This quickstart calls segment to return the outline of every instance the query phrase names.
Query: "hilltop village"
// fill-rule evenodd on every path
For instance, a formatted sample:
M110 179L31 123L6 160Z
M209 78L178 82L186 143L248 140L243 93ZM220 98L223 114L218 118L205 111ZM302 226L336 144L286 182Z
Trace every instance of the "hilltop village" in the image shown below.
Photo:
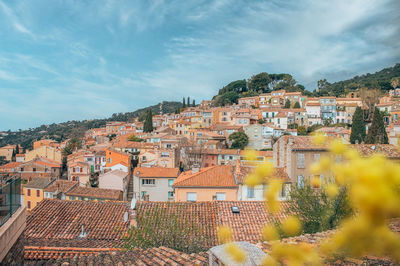
M289 92L278 90L256 96L239 98L237 104L213 107L213 101L203 101L197 105L191 103L171 114L147 112L143 121L136 119L130 122L110 121L105 127L88 129L83 139L69 139L60 143L50 139L39 139L33 143L33 149L24 151L20 145L8 145L0 148L0 154L7 163L0 166L0 173L3 185L11 184L9 180L17 180L23 184L16 188L27 211L26 229L17 242L22 248L25 262L78 260L102 264L108 258L110 263L116 263L126 258L134 261L152 264L156 258L163 262L208 264L208 255L202 252L217 245L216 228L221 224L232 225L236 240L259 244L259 249L267 252L268 247L260 244L262 225L286 218L284 212L273 218L263 206L265 185L249 186L243 181L255 166L268 162L274 164L276 176L282 180L279 199L285 207L292 187L302 186L313 177L309 166L328 153L328 145L316 145L311 139L311 134L318 132L332 138L337 138L356 149L361 156L368 157L378 152L391 160L400 161L400 151L397 146L400 133L400 88L396 88L388 93L380 96L372 110L379 110L386 137L385 141L370 142L352 138L352 124L357 110L363 111L362 122L365 127L365 136L374 126L373 116L366 115L371 109L371 102L354 91L345 97L308 97L299 92ZM136 249L123 257L115 246L124 242L123 235L131 227L147 221L148 226L154 227L163 210L171 217L178 216L180 220L200 227L189 233L188 239L200 238L201 251L189 248L183 252L163 247L143 250ZM303 237L300 241L308 242L324 238L329 232L313 236ZM321 183L330 178L329 173L320 173ZM255 151L256 157L245 156L249 149ZM114 251L114 257L99 257L98 254L109 254ZM218 260L218 252L214 250L213 257ZM145 220L150 215L154 221ZM400 228L394 224L395 231Z

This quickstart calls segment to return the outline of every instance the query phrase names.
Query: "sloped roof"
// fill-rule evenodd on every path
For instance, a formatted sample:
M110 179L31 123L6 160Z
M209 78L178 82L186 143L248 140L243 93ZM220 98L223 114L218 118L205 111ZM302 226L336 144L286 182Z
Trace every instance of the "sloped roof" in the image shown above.
M66 195L71 196L85 197L101 199L119 200L121 195L121 191L120 190L110 189L99 188L87 187L82 187L78 186L66 193Z
M28 183L23 186L26 188L34 188L43 189L47 187L52 181L52 179L48 177L37 177L35 178L34 178Z
M229 165L217 165L209 167L205 168L201 168L198 172L193 172L192 170L184 172L176 179L174 183L174 187L227 187L236 188L235 178L233 172L233 167Z
M63 180L57 180L43 190L47 192L52 192L59 191L64 193L68 191L73 188L73 187L78 185L79 182Z
M173 168L155 167L138 167L134 169L134 173L136 176L143 177L160 177L175 178L178 176L179 172L179 168Z
M392 144L351 144L350 146L355 149L359 152L361 156L368 157L376 153L380 153L384 155L386 158L393 159L400 159L400 151L398 147Z

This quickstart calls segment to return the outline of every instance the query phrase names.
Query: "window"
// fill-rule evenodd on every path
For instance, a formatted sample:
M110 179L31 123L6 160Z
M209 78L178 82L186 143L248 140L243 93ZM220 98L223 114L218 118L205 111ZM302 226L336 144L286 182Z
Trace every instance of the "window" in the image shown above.
M168 199L173 199L174 197L174 192L173 191L169 191L168 194Z
M304 168L304 162L305 158L304 154L300 153L298 154L297 163L297 167L300 168Z
M31 196L31 190L29 189L27 189L27 196Z
M174 186L173 185L174 180L173 179L169 179L168 182L168 186L170 187Z
M36 168L33 168L33 172L36 172Z
M155 185L155 179L142 179L142 185Z
M297 177L297 182L298 188L304 188L304 176L300 175Z
M37 197L40 197L40 190L36 190L36 193Z
M254 188L248 187L247 190L247 197L250 198L254 198L255 197Z
M196 201L197 199L197 193L195 192L187 192L187 201Z
M169 157L169 153L163 152L161 153L161 157Z
M21 172L25 171L24 170L24 168L21 168Z
M31 209L31 201L27 201L27 208L30 209Z
M167 144L166 146L167 148L171 148L171 144Z
M319 153L317 154L318 153L314 154L314 162L318 162L320 159L320 154Z
M226 198L226 196L224 192L218 192L216 193L217 199L218 200L225 200Z

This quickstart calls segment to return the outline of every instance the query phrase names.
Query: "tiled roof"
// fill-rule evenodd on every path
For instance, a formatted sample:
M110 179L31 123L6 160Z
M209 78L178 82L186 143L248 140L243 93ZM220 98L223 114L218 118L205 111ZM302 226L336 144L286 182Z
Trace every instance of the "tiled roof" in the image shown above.
M20 165L21 164L23 163L21 162L10 162L6 164L5 164L1 166L0 165L0 170L3 169L9 169L14 168Z
M52 179L48 177L37 177L35 178L34 178L28 183L23 186L26 188L36 188L43 189L47 187L52 181Z
M73 248L69 249L65 248L60 249L49 247L25 247L24 265L40 265L44 263L47 265L208 265L208 254L203 252L196 254L188 254L165 247L152 248L148 249L141 249L137 248L130 251L122 251L111 248Z
M25 154L16 154L16 157L25 157Z
M44 191L49 192L54 192L59 191L64 193L68 191L73 188L73 187L78 185L79 182L70 181L64 180L57 180L50 185L44 189Z
M121 195L121 191L120 190L110 189L97 188L89 187L79 187L79 186L69 191L66 195L70 196L87 197L91 198L102 199L119 200Z
M400 159L400 151L398 147L392 144L352 144L351 147L356 149L360 154L361 156L368 157L374 154L375 153L380 153L384 155L386 157L392 159Z
M134 169L134 174L140 177L166 177L175 178L178 176L179 172L179 168L173 168L155 167L138 167Z
M104 247L111 248L115 246L122 238L123 233L127 230L128 222L124 222L124 215L128 210L127 204L122 202L104 202L82 201L76 201L44 199L36 206L27 218L26 228L24 232L25 246L81 247ZM82 238L79 237L82 225L84 225L84 229L87 234Z
M199 236L205 248L209 248L216 244L216 227L217 229L215 206L213 202L138 202L136 206L138 217L153 217L162 212L166 213L170 217L176 217L178 220L189 224L199 226L192 231L192 235L185 236L188 239ZM156 219L145 219L149 222L160 222ZM140 220L138 220L138 226L140 226ZM161 225L153 225L157 227Z
M238 186L235 183L235 178L233 172L233 167L228 165L218 165L205 168L201 168L198 172L188 171L184 172L176 179L174 183L174 187L230 187L234 188Z
M292 149L295 150L326 150L328 149L328 145L327 143L320 145L316 145L313 141L311 136L293 136L288 139L293 139Z
M232 229L235 241L246 241L256 243L261 241L261 229L266 224L272 224L276 221L281 221L286 217L285 210L289 204L285 202L281 202L281 212L274 215L267 211L266 206L264 201L215 201L218 225L227 225ZM239 208L240 213L232 213L232 207L235 206Z

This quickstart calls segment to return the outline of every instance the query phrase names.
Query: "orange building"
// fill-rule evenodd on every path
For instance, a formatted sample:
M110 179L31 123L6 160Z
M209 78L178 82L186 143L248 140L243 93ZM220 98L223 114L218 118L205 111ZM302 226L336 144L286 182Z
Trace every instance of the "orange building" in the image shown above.
M108 148L107 150L106 148L106 169L110 169L114 166L121 164L125 166L127 166L128 170L129 171L131 164L131 159L132 155L124 152L118 151L112 148Z
M48 146L55 147L59 147L59 144L55 141L51 139L44 139L40 140L33 142L33 149L36 149L42 146Z
M237 200L238 186L235 182L235 171L233 166L227 165L218 165L205 168L191 170L182 173L175 181L173 185L175 192L175 202L192 201L203 201L222 200L233 201Z
M48 185L52 183L53 180L50 178L35 178L27 184L23 186L24 202L25 205L28 211L29 211L36 207L36 206L40 201L44 199L44 190Z

